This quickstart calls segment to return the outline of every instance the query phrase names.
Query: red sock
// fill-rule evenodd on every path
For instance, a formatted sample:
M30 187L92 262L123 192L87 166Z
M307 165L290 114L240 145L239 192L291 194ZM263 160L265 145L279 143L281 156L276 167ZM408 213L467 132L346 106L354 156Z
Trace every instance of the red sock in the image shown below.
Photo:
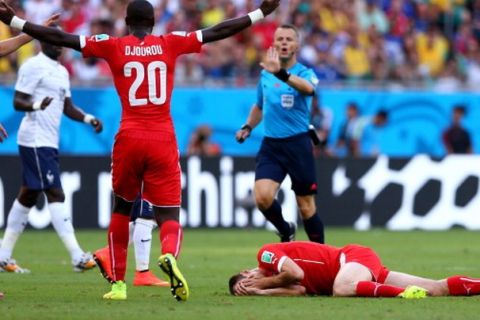
M129 237L129 223L130 217L128 216L117 213L112 213L111 220L108 232L108 242L111 261L111 267L113 279L115 281L125 281L125 277L127 258L127 252Z
M181 227L180 223L174 220L167 220L161 225L160 230L160 240L162 247L162 254L169 253L176 257L179 255L181 245L183 237L182 227Z
M463 296L476 295L480 294L480 279L472 278L464 276L453 276L448 278L447 279L447 283L450 295L457 296Z
M356 292L356 296L361 297L396 297L405 290L402 288L369 281L361 281L357 283Z

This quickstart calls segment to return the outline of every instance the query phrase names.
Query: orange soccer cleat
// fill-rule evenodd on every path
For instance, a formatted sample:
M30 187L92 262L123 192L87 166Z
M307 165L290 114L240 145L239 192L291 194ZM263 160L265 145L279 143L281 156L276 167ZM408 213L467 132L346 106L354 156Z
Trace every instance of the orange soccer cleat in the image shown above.
M108 282L113 283L114 283L111 267L110 257L108 249L108 247L103 247L105 248L100 249L95 252L94 253L93 257L102 274L102 275Z
M83 253L80 259L80 260L73 262L73 270L76 272L83 272L89 270L90 270L96 266L96 264L91 253L89 252L85 252L87 253Z
M20 273L24 274L26 273L30 273L30 270L25 268L20 267L16 262L16 260L14 259L8 258L10 259L0 260L0 272L5 272Z
M134 287L135 286L152 286L165 287L169 287L171 283L162 280L156 277L151 271L147 270L145 271L136 271L135 274L133 282Z

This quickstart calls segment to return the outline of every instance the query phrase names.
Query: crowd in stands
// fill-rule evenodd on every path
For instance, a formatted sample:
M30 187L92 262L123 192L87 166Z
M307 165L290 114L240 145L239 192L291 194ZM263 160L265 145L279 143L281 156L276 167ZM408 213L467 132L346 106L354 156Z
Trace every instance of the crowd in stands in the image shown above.
M273 30L281 23L291 23L300 30L303 45L299 53L299 60L315 70L320 79L328 83L341 80L351 83L367 81L379 84L386 83L401 85L424 83L435 86L440 90L451 91L464 87L475 88L480 84L480 0L284 0L276 13L258 23L238 36L205 46L201 54L184 57L179 61L177 69L177 83L206 83L234 85L243 85L256 78L260 70L259 62L272 41ZM118 36L126 34L124 17L127 0L9 0L21 15L31 21L39 23L55 12L62 12L61 23L65 31L86 35L102 33ZM150 0L155 7L157 23L153 33L160 34L176 30L189 31L207 27L224 19L247 13L255 8L259 0ZM109 77L109 70L103 62L95 59L82 60L79 53L68 51L64 59L74 79L85 82ZM0 60L0 73L5 76L15 74L17 66L36 51L33 43L6 58ZM0 25L0 40L10 37L13 31L6 26Z

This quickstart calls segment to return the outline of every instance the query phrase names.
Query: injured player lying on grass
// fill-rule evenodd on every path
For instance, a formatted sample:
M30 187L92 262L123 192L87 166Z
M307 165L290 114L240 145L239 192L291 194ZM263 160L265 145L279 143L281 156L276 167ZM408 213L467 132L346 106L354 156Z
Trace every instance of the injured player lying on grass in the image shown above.
M346 297L398 297L410 299L423 298L429 296L467 296L480 294L480 279L458 275L439 280L429 279L390 270L383 266L377 254L370 248L352 244L341 247L336 247L310 242L297 242L266 244L257 252L258 268L243 271L231 277L229 283L230 294L237 296L248 295L273 296L328 295Z

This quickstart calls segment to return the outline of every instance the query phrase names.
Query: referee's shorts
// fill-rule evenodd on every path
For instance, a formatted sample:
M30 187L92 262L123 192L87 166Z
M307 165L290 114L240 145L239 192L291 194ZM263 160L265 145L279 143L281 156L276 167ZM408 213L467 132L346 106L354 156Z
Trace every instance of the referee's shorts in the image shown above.
M292 183L292 189L296 195L301 196L309 195L317 193L317 186L315 164L312 143L308 131L297 135L285 138L273 138L265 137L262 142L261 146L256 158L255 180L266 179L270 179L280 183L284 180L287 174L290 176Z

